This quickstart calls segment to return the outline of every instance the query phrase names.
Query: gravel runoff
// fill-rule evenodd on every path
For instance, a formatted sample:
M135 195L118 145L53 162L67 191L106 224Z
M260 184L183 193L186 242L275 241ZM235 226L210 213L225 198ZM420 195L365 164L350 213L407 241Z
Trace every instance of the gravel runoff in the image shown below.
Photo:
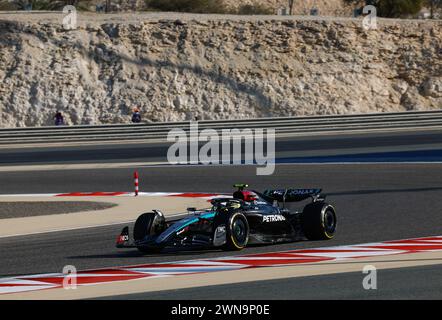
M82 201L72 202L61 202L0 202L0 219L15 218L38 216L73 213L85 211L94 211L108 209L117 206L117 204L100 202Z

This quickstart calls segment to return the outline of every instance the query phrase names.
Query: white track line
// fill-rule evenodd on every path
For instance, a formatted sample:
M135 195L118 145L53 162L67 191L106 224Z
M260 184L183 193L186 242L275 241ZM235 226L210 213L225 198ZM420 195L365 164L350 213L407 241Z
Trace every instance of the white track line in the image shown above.
M88 170L111 169L144 168L187 168L200 166L209 167L225 167L254 166L261 167L266 165L252 164L212 164L208 165L204 164L179 164L175 165L164 162L129 163L112 163L108 164L104 163L82 164L54 165L46 165L4 166L0 166L0 172L14 172L37 171L50 171L73 170ZM442 164L442 161L374 161L366 162L356 161L338 161L334 162L281 162L274 163L275 166L294 165L304 166L307 165L323 166L332 165L403 165L407 164L420 165L427 165Z

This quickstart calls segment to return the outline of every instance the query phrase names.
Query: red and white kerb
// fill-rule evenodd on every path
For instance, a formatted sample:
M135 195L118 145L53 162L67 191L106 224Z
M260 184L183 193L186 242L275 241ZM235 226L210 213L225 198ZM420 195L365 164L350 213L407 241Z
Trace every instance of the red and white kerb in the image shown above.
M263 253L200 259L192 260L157 263L101 269L79 271L76 275L76 282L78 286L97 285L119 281L126 281L147 278L170 277L184 275L223 271L232 271L250 268L290 266L294 265L336 261L349 261L369 257L373 257L428 252L442 252L442 236L432 236L430 237L373 243L308 249L298 249L280 252L269 252ZM60 273L19 276L7 278L0 278L0 295L14 293L46 289L63 288L64 280L67 275Z

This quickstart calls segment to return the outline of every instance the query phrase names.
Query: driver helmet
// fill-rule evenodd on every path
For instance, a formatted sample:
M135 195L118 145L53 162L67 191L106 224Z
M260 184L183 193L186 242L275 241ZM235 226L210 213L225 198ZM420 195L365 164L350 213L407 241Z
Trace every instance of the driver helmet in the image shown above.
M233 198L242 200L246 202L251 202L257 200L257 196L254 192L248 191L237 191L233 194Z

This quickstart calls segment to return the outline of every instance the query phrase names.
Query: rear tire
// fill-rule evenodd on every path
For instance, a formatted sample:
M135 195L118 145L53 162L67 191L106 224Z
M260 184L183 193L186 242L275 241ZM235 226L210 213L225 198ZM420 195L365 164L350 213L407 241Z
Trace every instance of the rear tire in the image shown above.
M148 212L150 213L145 213L139 216L136 221L134 227L134 240L137 241L143 240L147 236L154 236L159 234L163 232L165 228L165 218L161 215L157 213L153 212ZM145 253L152 253L161 251L162 248L154 248L138 247L138 251Z
M226 224L226 243L224 249L231 251L237 251L241 250L246 247L248 242L249 236L249 225L247 219L243 213L239 212L234 212L228 217Z
M308 240L329 240L333 238L335 234L337 225L336 211L331 205L324 202L315 202L307 205L304 209L301 216L301 223L304 234Z

